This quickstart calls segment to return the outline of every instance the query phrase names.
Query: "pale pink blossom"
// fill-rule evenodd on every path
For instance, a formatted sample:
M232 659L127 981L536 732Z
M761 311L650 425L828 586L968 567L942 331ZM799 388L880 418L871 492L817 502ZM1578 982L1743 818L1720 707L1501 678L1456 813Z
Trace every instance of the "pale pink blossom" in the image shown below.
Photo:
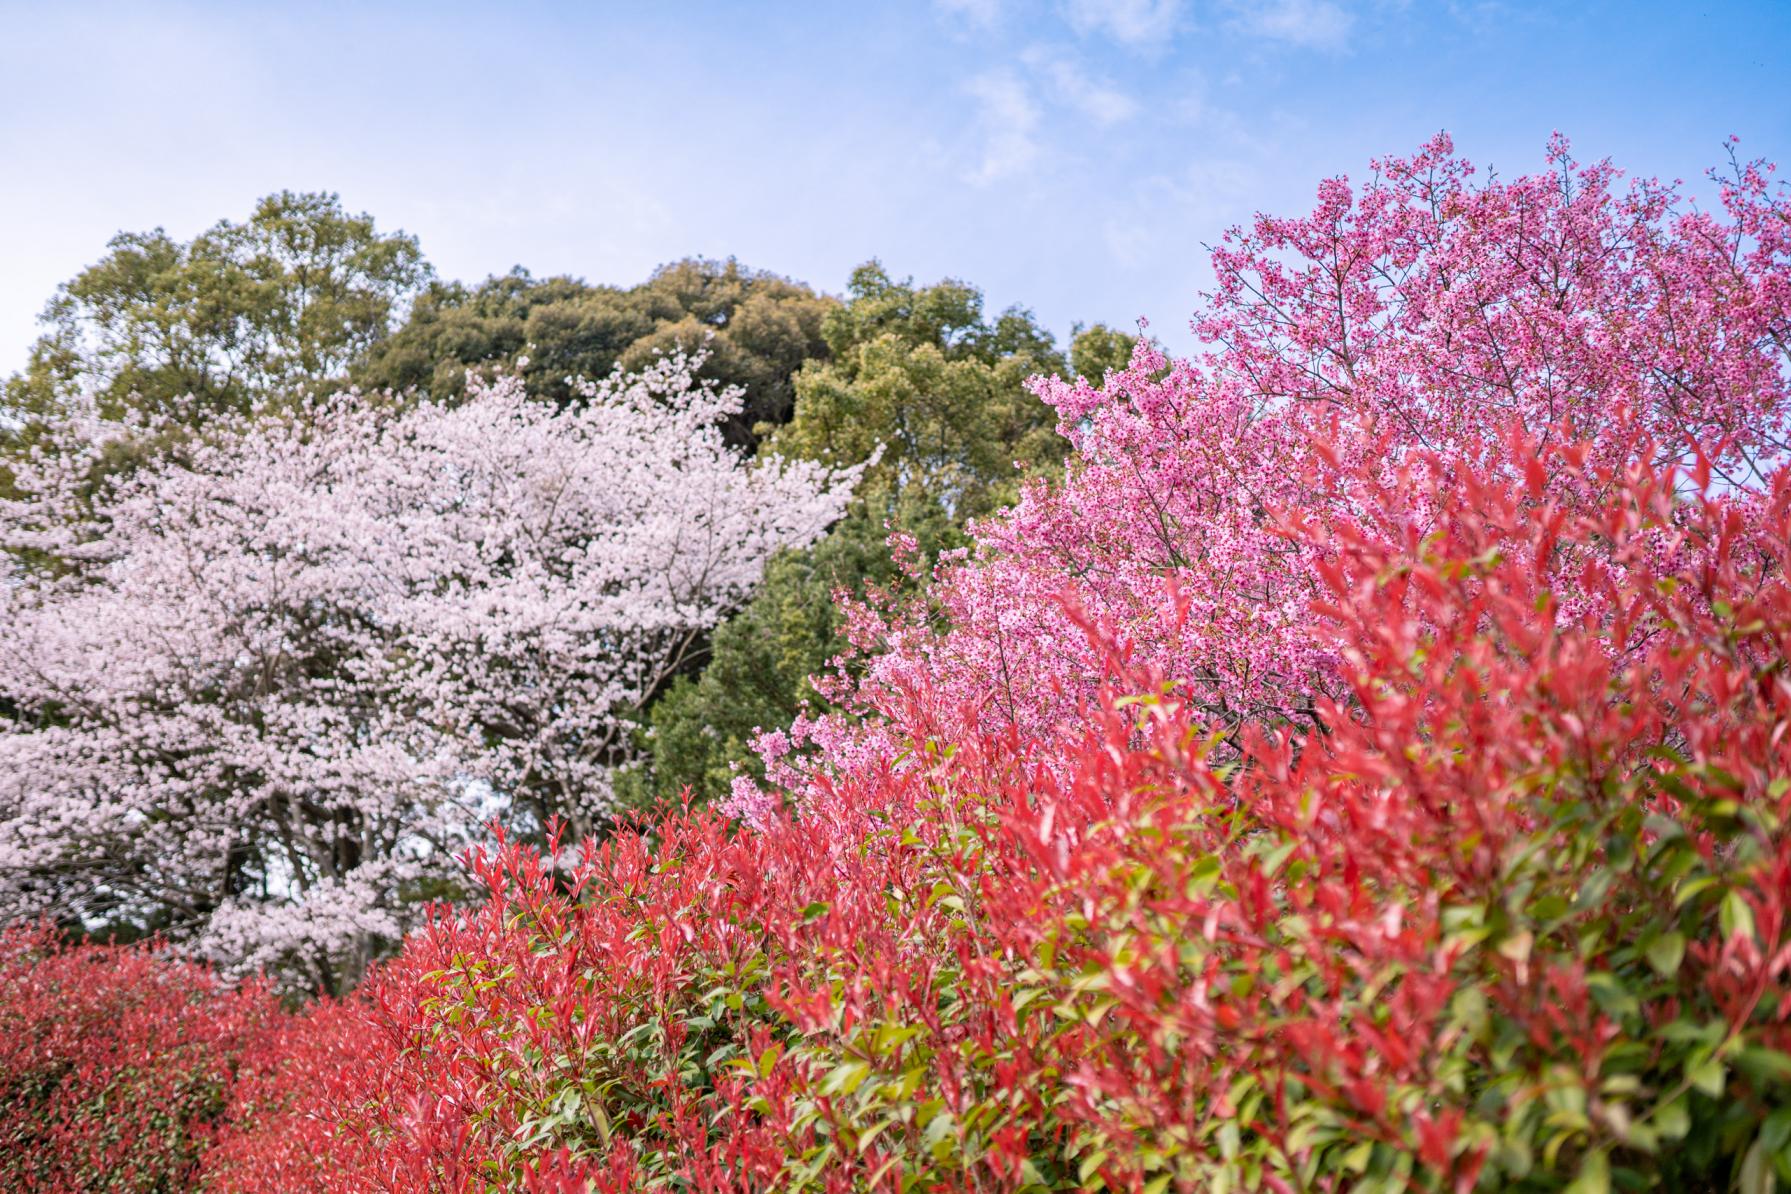
M694 383L689 361L670 357L642 373L585 386L583 401L563 411L528 399L513 376L480 386L458 407L352 394L204 426L153 463L109 482L89 501L90 469L117 442L148 442L160 429L113 424L79 412L48 428L49 444L18 471L22 499L0 504L0 545L12 552L0 602L0 914L123 918L157 926L236 971L280 965L338 986L416 921L421 899L452 889L459 854L494 818L526 833L559 816L577 838L602 823L638 710L719 619L746 600L772 552L809 543L840 515L855 475L773 457L749 462L724 444L717 423L739 409L740 394Z

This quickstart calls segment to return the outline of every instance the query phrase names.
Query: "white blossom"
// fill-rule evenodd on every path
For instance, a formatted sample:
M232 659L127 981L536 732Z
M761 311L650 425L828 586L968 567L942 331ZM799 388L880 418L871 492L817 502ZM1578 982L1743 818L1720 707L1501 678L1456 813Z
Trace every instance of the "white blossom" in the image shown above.
M672 356L640 374L583 386L583 401L563 410L528 399L514 376L473 386L462 405L402 405L388 396L353 393L212 424L94 491L94 465L118 442L147 442L167 429L117 426L80 411L48 427L46 445L17 469L18 500L0 501L0 543L12 560L0 582L0 914L137 919L238 971L277 965L304 982L352 979L378 941L401 934L497 810L515 827L534 832L553 814L585 833L606 813L612 769L628 761L632 717L721 617L745 600L772 552L809 543L840 515L856 474L801 462L744 459L723 443L717 422L740 409L740 394L694 383L691 361Z

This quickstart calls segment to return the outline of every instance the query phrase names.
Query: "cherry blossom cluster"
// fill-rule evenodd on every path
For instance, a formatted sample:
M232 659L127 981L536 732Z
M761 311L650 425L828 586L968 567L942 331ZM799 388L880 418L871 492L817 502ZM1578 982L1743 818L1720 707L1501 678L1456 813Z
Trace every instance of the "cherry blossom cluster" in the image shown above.
M717 423L739 410L740 394L693 382L691 361L669 357L642 373L584 386L580 401L562 410L527 399L517 377L501 378L454 407L353 393L211 424L175 440L166 426L117 426L78 411L45 430L39 452L18 471L19 498L0 505L0 539L11 559L0 600L0 916L53 915L158 927L235 972L286 965L305 982L341 987L414 922L418 901L451 892L459 854L495 818L530 833L556 815L584 835L603 823L613 769L627 764L633 715L718 620L746 598L772 552L809 543L839 516L855 476L803 462L747 461L723 443Z
M1513 424L1540 442L1585 442L1597 462L1626 459L1639 435L1652 439L1666 464L1705 444L1720 484L1755 485L1786 453L1791 387L1791 205L1765 165L1738 161L1711 182L1720 208L1703 211L1670 185L1625 181L1609 163L1578 165L1561 138L1550 143L1545 172L1484 182L1442 135L1410 157L1379 160L1365 184L1327 180L1307 217L1262 216L1225 237L1212 256L1219 283L1192 324L1203 352L1180 361L1141 341L1130 366L1101 380L1037 380L1075 451L1062 484L1032 484L1015 507L978 525L971 557L945 560L923 601L872 603L854 611L853 628L867 655L867 678L835 689L854 716L798 722L791 736L765 741L774 786L797 792L808 786L807 742L835 768L882 752L875 719L920 683L941 686L1031 737L1076 739L1087 703L1109 669L1084 632L1091 625L1178 684L1210 732L1232 740L1248 723L1312 728L1314 701L1344 691L1338 661L1310 626L1324 539L1294 544L1275 533L1271 510L1295 510L1336 531L1358 524L1364 503L1360 487L1330 483L1368 463L1390 476L1416 452L1442 453L1511 468L1504 437ZM1552 478L1550 497L1572 510L1595 510L1610 497L1579 474ZM776 795L739 782L734 808L757 817ZM1417 528L1435 526L1451 495L1409 513ZM1587 561L1562 558L1564 577Z

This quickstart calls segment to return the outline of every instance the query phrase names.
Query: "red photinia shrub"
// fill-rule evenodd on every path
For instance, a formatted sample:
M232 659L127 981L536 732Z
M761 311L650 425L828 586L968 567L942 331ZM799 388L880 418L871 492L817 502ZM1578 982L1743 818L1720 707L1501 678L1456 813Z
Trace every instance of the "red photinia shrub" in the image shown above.
M48 925L23 925L0 930L0 1187L10 1191L178 1191L190 1189L198 1161L222 1112L237 1058L280 1010L259 984L228 989L206 969L143 948L68 944Z
M1245 727L1223 754L1200 707L1087 625L1111 681L1078 748L1057 758L920 683L893 704L889 732L908 752L818 783L815 806L735 836L712 814L683 815L549 868L522 850L483 863L494 896L483 909L432 924L373 982L363 1034L343 1020L325 1063L299 1063L282 1115L328 1126L297 1147L328 1159L316 1188L403 1190L1451 1189L1762 1188L1773 1171L1791 1180L1791 713L1791 594L1785 583L1791 476L1745 490L1674 472L1638 433L1623 461L1512 438L1496 463L1415 453L1393 470L1340 456L1309 483L1347 491L1357 514L1350 527L1281 517L1275 530L1316 560L1314 620L1346 688L1315 703L1306 735ZM218 1189L286 1189L246 1168ZM1608 494L1596 508L1555 498L1565 487Z
M337 1157L335 1123L322 1110L332 1097L344 1091L344 1074L377 1058L379 1039L364 999L352 997L341 999L322 998L293 1015L281 1016L249 1043L239 1060L221 1125L204 1156L198 1189L248 1189L272 1191L371 1189L370 1181L351 1164L353 1153Z

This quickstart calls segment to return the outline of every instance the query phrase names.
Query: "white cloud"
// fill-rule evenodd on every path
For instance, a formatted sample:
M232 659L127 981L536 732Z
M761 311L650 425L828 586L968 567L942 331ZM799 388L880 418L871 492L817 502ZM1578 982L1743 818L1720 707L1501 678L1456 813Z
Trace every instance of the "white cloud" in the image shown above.
M1332 0L1234 0L1231 27L1243 33L1313 49L1340 50L1346 45L1353 23L1353 16Z
M1124 271L1147 270L1179 256L1195 272L1205 268L1205 256L1198 247L1250 211L1253 199L1264 193L1269 164L1259 148L1243 147L1236 153L1218 152L1173 173L1139 179L1124 197L1109 206L1100 223L1101 240L1113 265ZM1181 320L1191 311L1196 299L1191 286L1185 295L1186 309L1167 312Z
M1136 102L1106 79L1092 76L1071 56L1033 46L1022 55L1023 59L1044 81L1052 98L1077 111L1100 127L1107 128L1129 120L1139 110Z
M971 27L983 30L991 30L999 23L1002 13L1002 0L934 0L934 7L946 16L960 20Z
M1070 25L1080 34L1099 32L1129 46L1144 47L1162 42L1174 34L1182 23L1183 0L1067 0L1064 10Z
M1004 68L973 77L965 89L979 104L978 122L985 137L980 164L968 177L973 184L986 185L1024 171L1038 156L1039 146L1035 135L1039 121L1039 112L1024 82L1012 71Z

